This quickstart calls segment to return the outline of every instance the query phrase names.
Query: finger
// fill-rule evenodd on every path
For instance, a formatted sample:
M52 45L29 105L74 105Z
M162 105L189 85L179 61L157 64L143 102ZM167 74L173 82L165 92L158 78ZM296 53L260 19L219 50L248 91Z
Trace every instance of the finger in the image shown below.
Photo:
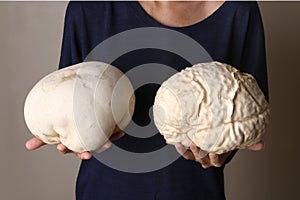
M194 154L193 154L191 150L189 150L184 146L180 143L173 143L173 144L175 147L178 153L183 157L188 160L195 160Z
M211 166L212 166L208 155L206 156L203 158L201 158L198 162L202 165L203 169L204 167L205 169L210 167Z
M178 153L182 155L187 151L187 148L180 143L174 143L174 145Z
M26 142L25 147L29 150L34 150L46 144L47 143L45 143L41 140L38 138L32 138Z
M61 152L62 154L71 153L72 153L72 151L68 149L65 145L61 144L58 144L57 146L57 150Z
M115 133L110 137L111 142L112 141L114 141L119 139L125 135L126 134L122 131L119 132Z
M223 164L223 162L218 154L214 153L209 153L208 155L211 165L217 167L221 167Z
M91 158L92 156L93 155L89 152L83 152L81 153L76 153L78 157L82 160L87 160Z
M190 148L191 151L194 155L196 161L200 161L201 157L200 159L200 148L199 148L193 143L191 143Z
M187 150L184 154L182 154L183 157L188 160L195 160L196 162L196 159L192 151L191 150Z
M107 141L101 148L95 151L96 153L100 153L106 150L111 147L112 143L109 141Z
M254 145L247 148L248 149L254 151L259 151L263 149L264 149L265 145L266 144L262 141L260 141L260 142Z

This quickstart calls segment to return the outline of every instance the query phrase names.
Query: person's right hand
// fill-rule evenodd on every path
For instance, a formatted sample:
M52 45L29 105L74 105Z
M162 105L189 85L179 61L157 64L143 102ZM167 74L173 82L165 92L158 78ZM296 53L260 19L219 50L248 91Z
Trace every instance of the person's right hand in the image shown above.
M76 154L79 158L83 160L87 160L91 158L92 156L93 155L89 152L88 151L79 153L71 151L64 145L60 143L61 144L57 144L57 149L63 154L72 153ZM25 145L28 150L34 150L40 148L40 147L45 145L47 143L45 143L41 140L38 138L35 137L28 140ZM112 143L110 142L116 140L124 136L125 134L124 132L120 131L121 132L114 133L107 142L103 145L99 151L96 151L99 153L103 151L104 151L110 147Z

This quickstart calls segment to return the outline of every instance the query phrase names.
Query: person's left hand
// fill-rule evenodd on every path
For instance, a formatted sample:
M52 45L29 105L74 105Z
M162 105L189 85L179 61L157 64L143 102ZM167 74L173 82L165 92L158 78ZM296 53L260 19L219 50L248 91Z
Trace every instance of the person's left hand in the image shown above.
M223 154L209 153L205 156L201 158L201 155L203 155L203 152L201 153L202 150L193 143L192 142L189 148L190 149L186 149L181 143L176 143L174 144L176 149L185 159L189 160L193 160L200 163L201 164L203 168L208 168L212 166L216 167L220 167L224 165L226 160L232 152L232 151ZM262 150L264 147L264 143L265 142L261 141L255 145L248 147L249 150L256 151Z

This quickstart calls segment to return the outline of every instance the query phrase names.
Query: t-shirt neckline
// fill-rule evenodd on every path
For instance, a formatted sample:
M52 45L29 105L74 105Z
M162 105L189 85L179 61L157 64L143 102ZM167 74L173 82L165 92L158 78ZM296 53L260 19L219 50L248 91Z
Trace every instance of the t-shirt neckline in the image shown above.
M153 26L164 27L164 28L175 29L186 29L199 26L203 24L207 23L211 21L223 12L228 3L228 1L226 1L216 10L211 14L205 18L201 20L200 21L190 25L180 27L176 27L165 25L159 22L146 12L143 7L142 7L138 1L134 1L134 2L129 3L133 9L133 11L137 16L139 19L145 22L145 21Z

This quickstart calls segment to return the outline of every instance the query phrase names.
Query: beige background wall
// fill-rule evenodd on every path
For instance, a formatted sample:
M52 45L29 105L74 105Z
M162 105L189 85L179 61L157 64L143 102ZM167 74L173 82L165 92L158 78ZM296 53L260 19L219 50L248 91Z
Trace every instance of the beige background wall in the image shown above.
M66 2L33 2L29 3L11 2L0 2L0 87L1 91L0 106L0 150L1 154L0 169L0 199L11 200L31 200L74 199L74 191L75 179L79 164L78 159L71 155L65 156L58 154L54 146L44 147L37 151L29 152L24 149L24 142L31 136L25 125L23 118L23 105L26 95L35 82L44 75L56 69L58 62L64 14ZM231 163L226 168L226 193L229 200L269 200L296 199L299 188L300 168L299 155L300 133L299 135L300 89L300 67L297 59L300 58L300 2L261 2L260 4L266 32L269 72L270 95L272 111L272 122L270 130L270 134L266 140L268 146L263 152L257 153L246 151L240 151Z

